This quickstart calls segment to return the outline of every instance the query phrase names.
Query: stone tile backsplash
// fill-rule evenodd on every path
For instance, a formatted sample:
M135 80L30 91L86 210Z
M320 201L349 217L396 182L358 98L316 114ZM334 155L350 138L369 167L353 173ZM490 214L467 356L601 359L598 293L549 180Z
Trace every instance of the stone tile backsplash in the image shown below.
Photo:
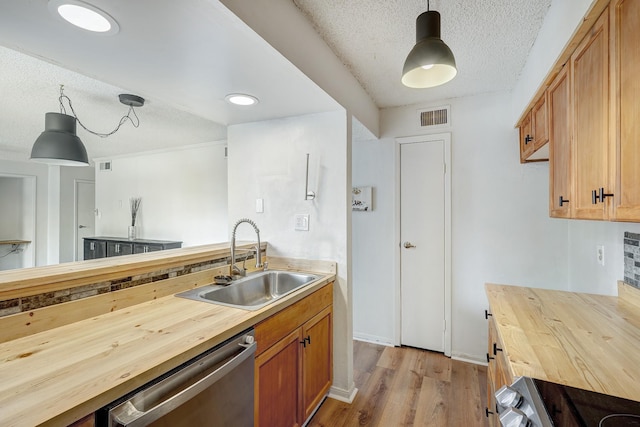
M640 234L625 232L624 235L624 282L638 288L640 288Z
M31 296L0 301L0 317L27 311L106 293L112 292L178 276L222 266L229 265L230 257L222 257L207 261L171 268L160 270L138 275L119 278L104 282L90 284ZM249 256L250 260L255 256Z

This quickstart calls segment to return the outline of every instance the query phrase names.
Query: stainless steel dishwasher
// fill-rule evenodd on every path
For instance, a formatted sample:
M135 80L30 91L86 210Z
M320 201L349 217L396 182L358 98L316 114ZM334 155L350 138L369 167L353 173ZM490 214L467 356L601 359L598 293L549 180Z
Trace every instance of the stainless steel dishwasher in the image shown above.
M252 329L241 334L189 361L139 389L101 409L96 415L96 425L113 427L164 426L240 426L252 427L254 423L254 362L256 346Z

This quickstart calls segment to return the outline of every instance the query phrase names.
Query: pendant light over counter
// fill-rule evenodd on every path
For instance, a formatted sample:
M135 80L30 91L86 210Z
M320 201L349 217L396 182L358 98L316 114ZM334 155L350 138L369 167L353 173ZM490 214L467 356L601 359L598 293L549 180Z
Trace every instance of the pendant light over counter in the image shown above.
M457 70L454 56L450 48L442 41L440 27L441 20L439 12L430 10L427 5L428 11L420 14L416 20L416 44L408 55L403 68L402 83L406 86L412 88L427 88L441 85L453 79L457 75Z
M121 103L129 107L128 113L121 118L116 128L108 133L95 132L89 129L78 119L70 99L64 93L64 86L61 84L59 101L61 113L50 112L45 114L45 129L36 140L32 148L30 159L37 162L53 165L68 166L89 166L87 152L81 140L76 134L76 123L79 123L81 127L91 134L104 138L116 133L126 121L130 121L134 127L138 127L140 122L133 107L143 107L145 100L140 96L128 94L120 94L119 99ZM62 100L66 100L73 115L66 114L66 109Z

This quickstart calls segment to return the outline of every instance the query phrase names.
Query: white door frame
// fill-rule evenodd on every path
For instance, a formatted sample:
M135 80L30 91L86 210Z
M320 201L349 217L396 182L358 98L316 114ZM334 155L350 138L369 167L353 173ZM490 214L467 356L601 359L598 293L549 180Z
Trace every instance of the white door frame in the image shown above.
M400 218L400 148L402 144L435 141L444 141L444 159L445 163L444 190L445 199L444 203L445 239L445 267L444 317L445 328L444 335L444 355L451 357L451 331L452 327L451 320L451 224L451 133L441 133L409 137L395 138L395 207L394 211L395 237L396 246L394 261L395 275L395 308L394 312L395 324L394 344L398 346L401 344L401 298L400 255L401 251Z
M95 181L91 180L81 179L74 179L74 212L73 210L74 220L73 222L74 226L74 244L73 242L74 260L77 256L78 252L78 232L79 228L78 219L78 187L79 183L87 183L95 185ZM95 213L95 198L94 200L94 215ZM81 259L75 261L83 261ZM95 226L94 227L94 234L95 232ZM95 224L95 218L93 223Z

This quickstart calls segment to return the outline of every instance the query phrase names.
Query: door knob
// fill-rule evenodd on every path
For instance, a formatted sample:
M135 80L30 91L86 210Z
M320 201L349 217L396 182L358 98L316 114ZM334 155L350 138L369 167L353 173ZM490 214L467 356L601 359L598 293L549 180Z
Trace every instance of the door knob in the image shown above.
M407 241L408 242L404 242L404 248L410 249L411 248L415 248L416 246Z
M88 228L88 226L80 225L79 226L80 229L84 228Z

